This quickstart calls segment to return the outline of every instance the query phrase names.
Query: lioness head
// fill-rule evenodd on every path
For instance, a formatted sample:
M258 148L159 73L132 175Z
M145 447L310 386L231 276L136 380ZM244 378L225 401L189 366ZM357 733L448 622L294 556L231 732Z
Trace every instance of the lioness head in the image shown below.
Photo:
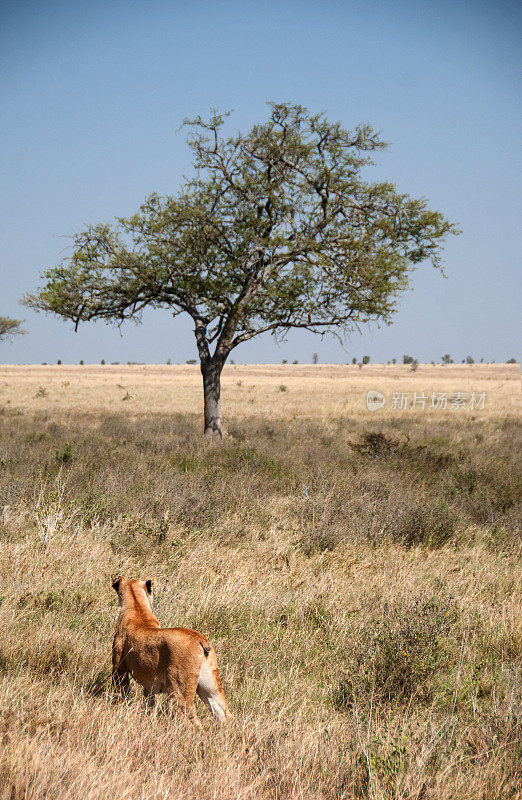
M123 604L128 590L131 586L135 589L142 589L145 594L145 598L151 606L152 604L153 588L156 581L154 578L146 580L128 580L123 576L121 575L112 580L112 588L117 592L120 606L124 605Z

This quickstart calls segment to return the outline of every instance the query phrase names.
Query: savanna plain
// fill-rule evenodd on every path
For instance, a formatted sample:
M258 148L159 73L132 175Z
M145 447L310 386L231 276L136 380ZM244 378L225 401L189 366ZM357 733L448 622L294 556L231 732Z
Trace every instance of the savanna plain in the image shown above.
M202 437L201 380L197 366L0 366L0 799L143 800L282 798L309 800L479 800L522 797L521 696L522 610L520 366L499 364L428 366L226 366L223 376L224 441L218 445ZM118 605L110 577L157 578L155 612L163 625L195 627L214 642L233 720L221 728L197 700L202 732L170 713L165 702L148 711L136 685L128 702L115 703L110 688L110 649ZM378 412L367 411L365 397L369 389L381 391L388 401ZM432 391L447 394L447 408L431 408ZM484 394L484 404L470 408L470 396ZM391 399L407 393L405 409ZM411 408L413 393L428 400Z

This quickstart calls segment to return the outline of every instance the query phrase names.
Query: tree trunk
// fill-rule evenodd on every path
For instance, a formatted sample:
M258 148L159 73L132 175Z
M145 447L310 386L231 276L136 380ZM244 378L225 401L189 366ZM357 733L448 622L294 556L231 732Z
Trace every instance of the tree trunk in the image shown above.
M203 376L204 398L204 432L206 437L218 436L221 440L222 436L222 426L220 396L220 378L223 364L212 359L205 363L201 362L201 371Z

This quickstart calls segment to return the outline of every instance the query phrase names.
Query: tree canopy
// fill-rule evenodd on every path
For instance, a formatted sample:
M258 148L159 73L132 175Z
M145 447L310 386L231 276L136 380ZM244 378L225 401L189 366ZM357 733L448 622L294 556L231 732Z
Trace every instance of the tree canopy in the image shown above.
M0 317L0 341L2 341L13 337L16 335L22 335L27 332L22 327L22 321L13 319L6 317Z
M441 267L440 246L445 237L458 229L439 212L430 209L426 200L400 193L391 182L368 182L360 173L372 164L373 153L387 146L369 125L361 125L350 131L296 104L271 104L268 120L245 134L224 135L227 114L214 113L208 121L200 117L187 121L196 174L185 182L178 194L164 197L151 193L134 216L89 226L74 236L72 253L59 265L42 273L44 285L24 299L29 307L55 313L75 323L99 318L118 324L130 318L139 321L145 307L168 307L174 315L186 312L192 317L202 372L214 385L232 348L264 332L282 336L297 327L317 333L331 332L339 336L372 319L390 323L400 293L407 287L412 269L423 260ZM213 430L222 432L219 408L219 422Z

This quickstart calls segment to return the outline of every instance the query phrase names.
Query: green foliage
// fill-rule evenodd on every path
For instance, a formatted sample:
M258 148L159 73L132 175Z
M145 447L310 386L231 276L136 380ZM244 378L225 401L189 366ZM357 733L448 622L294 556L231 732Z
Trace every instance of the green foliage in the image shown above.
M174 314L186 312L193 318L200 359L205 363L213 357L222 364L232 348L264 331L283 333L294 326L315 332L344 331L374 318L390 322L398 294L407 287L412 268L425 259L440 267L440 245L444 238L458 229L439 212L431 210L424 199L413 199L387 182L367 183L360 172L372 164L372 153L386 146L369 125L359 125L351 132L295 104L270 104L269 118L246 134L223 135L227 115L215 114L208 122L200 117L187 122L196 173L175 196L150 195L134 216L118 219L116 225L94 224L75 236L72 255L61 264L42 273L43 286L24 300L29 307L61 315L78 325L82 320L103 319L117 323L130 318L139 320L144 307L168 306Z
M66 442L62 449L55 449L55 457L58 462L62 464L65 464L71 461L73 456L73 452L72 447L70 443Z
M399 509L397 515L390 523L388 532L394 541L408 547L423 545L433 548L440 547L453 538L458 526L459 516L447 503L441 500L437 503L428 505L419 501L407 504Z
M345 672L340 679L333 696L334 704L341 710L351 707L354 700L394 703L408 701L414 694L417 701L431 698L434 676L447 665L448 659L455 658L455 647L450 651L445 642L459 616L450 596L434 595L430 597L418 597L405 601L386 604L379 615L371 618L362 629L356 647L351 649Z
M203 465L201 460L198 456L191 454L184 454L180 453L172 457L171 462L179 471L183 473L196 472L202 469Z
M22 335L27 332L21 328L22 321L0 316L0 341L10 338L16 335Z
M398 441L392 439L386 436L381 430L377 432L365 432L362 436L360 442L352 445L353 449L362 455L372 458L378 458L389 455L391 453L396 451L398 447Z

